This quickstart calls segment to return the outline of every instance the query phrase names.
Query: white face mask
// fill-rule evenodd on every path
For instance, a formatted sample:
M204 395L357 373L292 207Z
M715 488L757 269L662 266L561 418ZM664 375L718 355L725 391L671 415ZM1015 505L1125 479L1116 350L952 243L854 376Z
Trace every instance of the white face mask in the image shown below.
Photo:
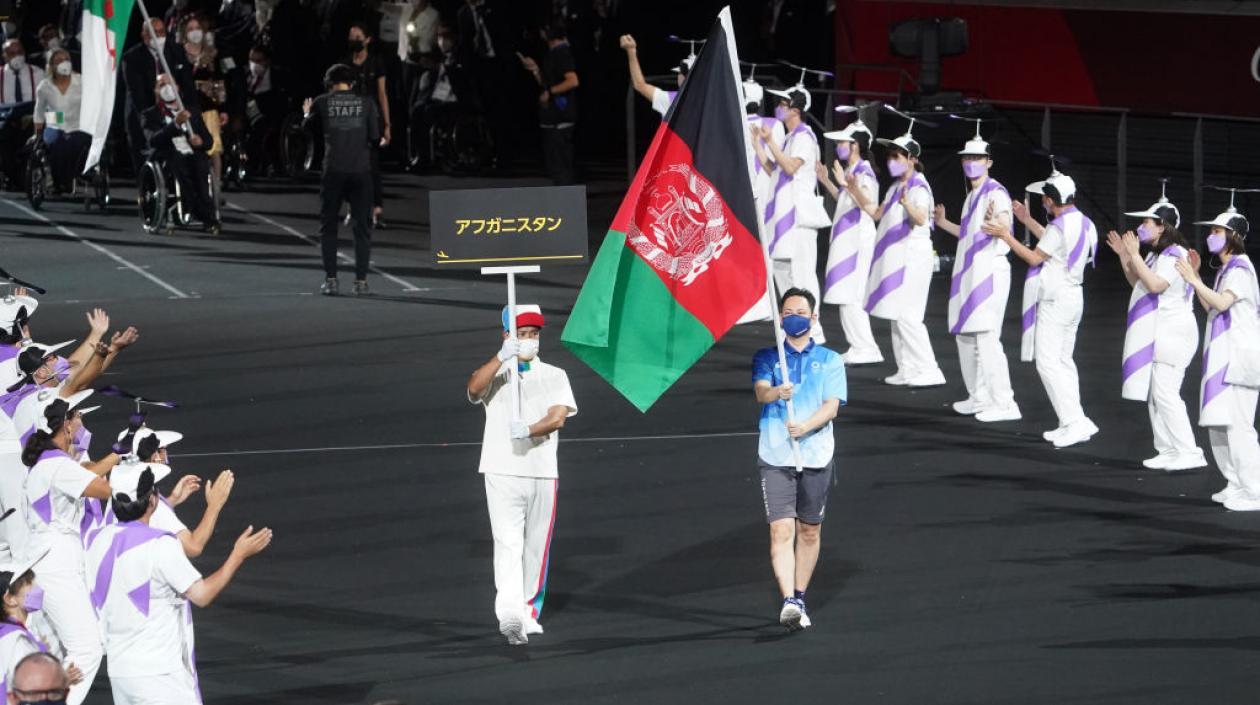
M25 68L26 64L24 55L17 55L8 60L8 66L15 71L20 71Z
M156 51L163 51L166 41L166 36L161 37L156 37L153 42L153 49Z
M57 50L61 48L61 42L60 38L55 37L48 40L47 44L47 48L49 52Z
M162 100L169 103L176 101L176 91L171 85L163 85L159 90L159 94Z
M539 351L539 339L520 339L519 346L518 358L523 361L530 361L536 358Z
M195 44L201 44L205 36L203 30L197 29L189 30L186 35L188 42Z
M55 68L56 75L65 76L70 76L73 70L72 63L68 61L62 61Z

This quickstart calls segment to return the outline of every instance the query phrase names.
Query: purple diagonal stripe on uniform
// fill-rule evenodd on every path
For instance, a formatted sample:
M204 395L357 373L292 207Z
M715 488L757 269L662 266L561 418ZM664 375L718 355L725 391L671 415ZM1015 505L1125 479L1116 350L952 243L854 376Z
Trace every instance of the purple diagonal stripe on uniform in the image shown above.
M912 228L908 220L905 220L894 226L885 232L883 237L876 243L872 257L872 262L878 261L883 254L893 245L909 236Z
M1123 361L1122 370L1122 380L1126 380L1136 372L1149 365L1153 361L1155 345L1153 342L1136 351Z
M990 237L986 235L981 236L979 233L965 254L962 269L952 278L951 282L950 299L959 293L964 276L973 264L975 258L981 250L989 244Z
M795 225L796 213L795 207L775 223L775 231L769 248L772 253L776 245Z
M958 335L964 325L969 318L994 292L994 285L993 276L991 275L972 290L963 304L958 315L958 322L950 332L954 335Z
M862 211L859 207L854 207L840 217L833 226L830 239L833 243L838 237L859 223Z
M135 589L128 591L127 596L136 608L146 617L149 615L150 607L150 581L146 578L143 583Z
M41 518L45 524L50 524L52 517L52 510L50 493L47 493L30 504L36 515Z
M1088 232L1089 222L1082 214L1081 219L1081 228L1078 238L1068 259L1067 265L1069 270L1075 266L1084 252Z
M852 255L838 263L827 272L824 290L829 289L851 274L856 271L858 258L859 253L855 252Z
M147 526L138 522L119 523L119 530L114 534L113 539L98 568L94 587L91 593L92 604L98 611L103 607L109 592L114 567L117 559L126 552L159 537L170 534Z
M1202 400L1201 409L1206 408L1208 404L1218 396L1226 387L1225 377L1228 369L1228 363L1222 369L1205 379L1203 385Z
M1160 295L1156 293L1149 293L1138 299L1130 309L1128 313L1126 327L1131 327L1134 323L1157 309Z
M1032 328L1036 321L1037 305L1035 302L1025 310L1023 314L1021 323L1022 325L1021 330L1025 332Z
M0 407L7 416L12 417L21 401L31 394L36 392L39 388L34 385L28 385L13 392L0 396Z
M871 312L884 297L901 286L904 281L905 272L905 268L902 267L883 279L880 284L871 294L866 305L867 313Z
M1211 328L1208 342L1209 344L1231 328L1232 322L1232 317L1229 310L1220 312L1214 317Z

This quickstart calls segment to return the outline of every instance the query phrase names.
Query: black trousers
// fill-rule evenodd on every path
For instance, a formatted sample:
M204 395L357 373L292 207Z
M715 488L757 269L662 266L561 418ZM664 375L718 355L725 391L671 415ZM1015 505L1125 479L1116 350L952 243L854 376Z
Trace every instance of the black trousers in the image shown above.
M210 188L210 159L204 151L195 151L188 156L173 150L167 157L167 162L172 172L179 182L183 207L198 221L207 225L217 222L217 215Z
M542 134L544 163L547 174L556 185L571 185L576 181L574 146L574 126L570 125L566 127L542 127Z
M373 197L372 175L368 173L349 173L325 172L322 177L320 193L321 250L326 277L334 279L337 275L337 244L340 206L344 201L350 205L354 240L356 280L366 280L370 257L370 232L369 228Z

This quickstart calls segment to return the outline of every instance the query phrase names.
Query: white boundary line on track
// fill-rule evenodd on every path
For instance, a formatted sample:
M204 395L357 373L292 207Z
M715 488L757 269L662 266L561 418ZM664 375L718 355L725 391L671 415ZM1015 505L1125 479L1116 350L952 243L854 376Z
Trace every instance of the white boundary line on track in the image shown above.
M373 450L472 447L481 445L481 441L467 441L463 442L435 443L389 444L353 446L340 446L316 448L271 449L179 454L172 454L172 457L186 458L289 454L319 452L335 452ZM561 444L580 443L596 443L723 438L757 436L759 432L715 432L708 433L612 437L569 438L560 440Z
M4 202L34 218L43 222L52 227L62 234L75 240L101 253L127 268L137 273L171 293L176 298L195 298L103 246L81 236L38 212L7 198L2 198Z
M230 201L226 204L231 208L239 212L250 215L263 222L287 233L297 237L318 248L320 244L317 240L291 227L262 214L249 210ZM388 273L373 265L369 265L369 270L386 279L402 287L403 291L410 292L423 291L423 289L414 285L399 277ZM337 256L343 261L353 264L353 258L346 254L339 251Z

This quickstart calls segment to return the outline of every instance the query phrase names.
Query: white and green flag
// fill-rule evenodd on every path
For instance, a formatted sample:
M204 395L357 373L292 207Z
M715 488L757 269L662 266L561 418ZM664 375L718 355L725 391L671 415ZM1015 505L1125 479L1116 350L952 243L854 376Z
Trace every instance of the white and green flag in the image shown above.
M80 129L92 135L92 143L84 171L98 164L109 130L114 108L118 64L135 0L84 0L81 41L82 53L82 99L80 111Z

